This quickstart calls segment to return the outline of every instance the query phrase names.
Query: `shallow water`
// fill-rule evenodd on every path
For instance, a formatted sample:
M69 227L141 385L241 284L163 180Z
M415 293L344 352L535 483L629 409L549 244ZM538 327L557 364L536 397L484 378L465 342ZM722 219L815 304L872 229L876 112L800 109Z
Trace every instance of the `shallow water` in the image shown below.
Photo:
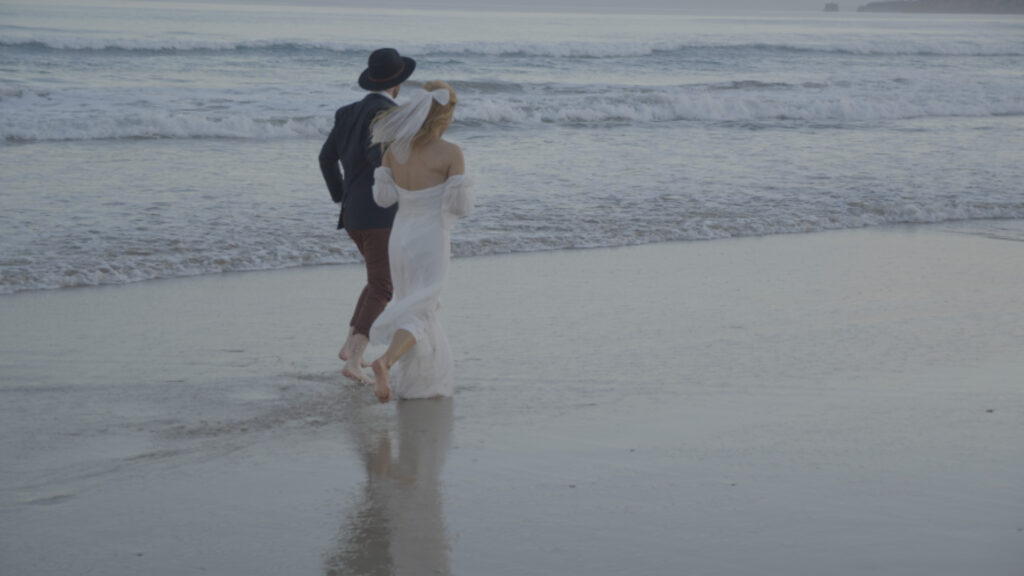
M884 571L923 576L1019 572L1022 464L1021 319L1021 242L987 238L994 232L1020 239L1021 222L995 221L968 235L967 226L910 227L466 259L453 261L443 318L456 358L456 397L443 403L377 405L369 388L343 383L335 354L363 273L358 265L221 275L121 286L19 293L0 299L0 426L0 573L179 574L185 572L331 574L418 573L399 566L430 564L443 574L545 574L809 573L822 568L847 576Z

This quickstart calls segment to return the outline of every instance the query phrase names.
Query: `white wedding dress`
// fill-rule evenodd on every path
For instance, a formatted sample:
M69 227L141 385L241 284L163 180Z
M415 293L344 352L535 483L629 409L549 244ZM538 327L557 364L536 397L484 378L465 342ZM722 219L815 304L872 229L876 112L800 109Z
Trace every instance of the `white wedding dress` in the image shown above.
M380 166L374 173L373 197L378 206L387 207L399 203L389 242L389 257L393 288L393 298L371 327L369 340L374 344L388 345L397 329L405 329L415 337L416 343L390 370L390 385L393 397L409 399L453 395L453 361L448 342L438 318L441 293L446 279L450 256L450 230L457 219L470 211L474 201L468 177L456 174L436 186L413 191L402 189L395 184L390 168Z

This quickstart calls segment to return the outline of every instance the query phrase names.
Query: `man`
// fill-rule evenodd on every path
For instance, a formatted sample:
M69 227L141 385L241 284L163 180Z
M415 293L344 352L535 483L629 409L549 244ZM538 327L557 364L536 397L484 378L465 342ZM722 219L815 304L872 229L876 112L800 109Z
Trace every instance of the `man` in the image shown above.
M367 383L373 383L362 370L362 358L367 345L370 327L391 299L392 289L387 248L391 229L397 207L381 208L375 204L372 194L373 172L381 164L382 148L371 144L370 126L377 113L394 106L401 85L415 71L415 60L401 56L395 49L385 48L375 51L369 56L368 65L359 78L359 86L371 92L361 100L340 108L335 115L335 123L319 154L320 167L333 200L341 206L338 229L345 229L365 260L367 279L350 322L348 338L339 352L339 358L345 361L342 373L348 378Z

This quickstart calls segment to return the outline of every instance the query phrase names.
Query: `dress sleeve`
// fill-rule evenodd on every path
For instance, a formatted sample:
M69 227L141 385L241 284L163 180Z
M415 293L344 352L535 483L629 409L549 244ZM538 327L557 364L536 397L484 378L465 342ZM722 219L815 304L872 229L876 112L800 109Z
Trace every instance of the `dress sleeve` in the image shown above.
M448 180L443 199L444 210L454 216L461 217L470 212L474 208L475 199L471 187L471 181L467 176L461 174L450 176Z
M372 189L374 201L383 208L387 208L395 204L398 200L398 192L392 176L390 168L384 167L377 167L374 172L374 184Z

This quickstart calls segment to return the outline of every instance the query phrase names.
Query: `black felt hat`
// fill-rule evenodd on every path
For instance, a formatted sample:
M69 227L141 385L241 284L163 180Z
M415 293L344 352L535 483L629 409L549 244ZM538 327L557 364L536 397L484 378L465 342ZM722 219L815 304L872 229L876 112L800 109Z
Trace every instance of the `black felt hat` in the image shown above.
M368 66L359 77L359 86L366 90L375 91L385 90L402 83L412 75L417 63L411 58L400 56L397 50L390 48L383 48L374 51L368 58Z

